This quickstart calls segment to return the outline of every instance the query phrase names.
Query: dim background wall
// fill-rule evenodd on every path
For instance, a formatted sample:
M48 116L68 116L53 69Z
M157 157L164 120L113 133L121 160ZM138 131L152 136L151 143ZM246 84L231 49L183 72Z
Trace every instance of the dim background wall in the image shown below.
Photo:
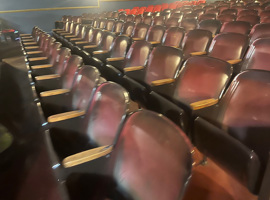
M105 11L117 10L121 8L132 8L136 6L143 7L141 6L155 5L160 3L165 2L169 3L174 1L165 1L157 0L151 1L118 1L100 2L100 8L79 9L59 10L40 11L26 12L0 13L0 18L11 28L18 30L22 33L30 33L33 26L37 26L41 27L44 31L50 32L54 27L54 22L61 19L62 15L80 15L83 13L95 13ZM97 5L97 0L1 0L0 10L19 10L26 9L45 8L82 6L86 6Z

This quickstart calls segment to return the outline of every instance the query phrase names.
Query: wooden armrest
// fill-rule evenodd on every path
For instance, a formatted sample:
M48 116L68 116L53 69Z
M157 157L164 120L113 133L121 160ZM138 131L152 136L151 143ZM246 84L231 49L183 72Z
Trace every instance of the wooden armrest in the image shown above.
M110 61L121 61L126 59L123 57L116 57L114 58L108 58L105 60Z
M55 32L60 33L66 33L66 31L62 29L60 30Z
M86 44L90 42L87 41L78 41L80 42L75 42L75 44Z
M103 146L92 149L75 154L71 156L67 157L63 160L63 166L66 168L72 167L83 163L88 162L95 159L102 157L112 152L113 148L113 146L105 145L107 146Z
M63 36L67 35L71 35L73 33L61 33L59 34Z
M160 44L160 42L158 41L149 41L149 43L154 44Z
M53 123L65 120L74 118L79 117L85 115L85 111L83 110L75 110L77 111L72 111L58 114L50 116L47 121L50 123Z
M175 79L169 78L167 79L163 79L152 81L151 85L153 86L157 86L171 83L175 82Z
M119 32L113 32L111 33L117 34L121 33Z
M36 65L30 67L33 69L40 69L53 67L53 65L51 64L46 64L42 65Z
M212 98L210 99L202 100L197 102L191 103L190 105L194 111L195 110L196 110L211 106L217 103L218 103L218 99L214 99Z
M124 68L125 73L126 72L135 71L140 70L145 68L142 66L134 66L132 67L128 67Z
M20 34L21 37L28 36L33 36L30 34Z
M82 40L82 38L71 38L70 41Z
M212 35L213 39L216 35L214 34Z
M98 50L100 51L95 51L94 50L93 55L102 54L108 53L110 51L104 50Z
M174 48L179 48L179 46L171 46Z
M28 55L40 54L44 52L42 51L30 51L32 52L27 52L27 56Z
M204 52L194 52L190 53L191 56L202 55L204 55L208 52L202 51Z
M237 59L233 60L228 60L227 62L233 65L234 64L240 63L242 60L243 59Z
M24 42L33 42L34 41L33 37L32 39L28 39L22 41Z
M144 38L131 38L135 41L144 40Z
M37 43L35 42L25 42L24 45L37 45Z
M21 39L32 39L32 36L27 36L29 37L21 37Z
M29 47L25 47L23 48L29 50L32 49L38 49L40 47L38 46L27 46Z
M38 57L34 58L30 58L28 59L30 62L35 61L47 60L49 58L47 57Z
M98 46L96 45L87 45L82 47L85 49L92 48L96 48Z
M52 29L52 31L60 31L64 29L62 29Z
M131 35L125 34L121 34L121 36L125 36L129 37Z
M40 94L41 97L45 97L57 95L67 93L71 91L68 89L55 89L57 90L53 90L42 92Z
M38 81L43 80L53 79L56 78L60 78L60 75L58 74L50 74L52 75L47 75L37 76L34 78Z
M63 37L68 38L76 37L76 35L67 35Z

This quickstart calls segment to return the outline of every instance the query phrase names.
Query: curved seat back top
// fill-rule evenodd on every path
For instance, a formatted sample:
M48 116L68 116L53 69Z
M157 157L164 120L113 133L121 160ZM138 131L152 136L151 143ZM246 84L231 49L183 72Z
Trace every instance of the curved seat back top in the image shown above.
M122 26L121 34L128 35L126 36L131 36L132 33L135 26L135 23L130 21L126 21L128 22L124 23L123 28Z
M181 67L182 62L183 58L183 54L181 50L176 48L165 46L159 46L155 48L154 49L149 56L148 62L146 67L145 80L144 80L148 85L152 85L153 81L155 81L165 79L175 79Z
M130 38L126 36L121 36L121 35L117 37L116 38L113 42L110 48L111 54L110 56L113 57L125 57L129 46L130 44Z
M57 64L55 69L55 73L60 74L62 74L65 68L64 68L66 63L68 59L71 55L71 50L69 48L63 47L62 47L59 52L59 56L58 54L56 60Z
M233 22L228 22L223 24L220 31L222 33L228 32L244 34L246 35L249 34L251 27L250 23L249 22L241 21L231 21Z
M180 23L180 27L183 27L185 30L187 32L191 30L193 30L197 28L198 23L197 19L183 19Z
M254 25L259 23L260 22L260 18L259 16L251 15L241 15L243 16L238 16L236 20L237 21L245 21L250 23L252 27L253 25L254 27Z
M260 23L262 24L257 24L251 29L250 33L249 37L250 35L250 43L254 42L256 39L261 38L270 37L270 23Z
M146 36L148 30L150 26L146 24L142 23L138 23L135 27L132 33L131 37L134 38L140 38L144 39Z
M249 43L249 39L247 35L243 35L238 33L221 33L223 34L219 34L213 38L212 42L209 48L209 54L207 55L214 57L227 61L229 60L233 60L242 59L248 47Z
M254 41L251 45L244 59L243 58L243 63L241 67L241 69L242 71L250 69L257 69L270 71L270 64L269 66L270 58L270 39L269 37L267 38L260 38Z
M217 16L217 20L218 20L222 23L234 21L236 20L236 15L230 14L222 14Z
M164 27L160 25L153 25L155 26L151 26L148 31L146 38L147 41L152 42L161 42L161 40L163 36L165 31L165 27Z
M185 30L183 28L177 27L171 27L166 30L162 39L162 45L167 46L176 47L176 48L180 47L185 34Z
M218 20L213 20L209 19L211 20L204 20L199 23L198 28L201 29L207 30L211 32L212 32L213 35L217 35L215 34L219 33L221 26L222 25L220 21Z
M230 80L233 71L231 65L225 61L219 59L213 58L206 56L195 56L188 59L184 64L177 79L176 84L175 91L172 99L190 104L199 101L210 99L220 99L222 96L224 91Z

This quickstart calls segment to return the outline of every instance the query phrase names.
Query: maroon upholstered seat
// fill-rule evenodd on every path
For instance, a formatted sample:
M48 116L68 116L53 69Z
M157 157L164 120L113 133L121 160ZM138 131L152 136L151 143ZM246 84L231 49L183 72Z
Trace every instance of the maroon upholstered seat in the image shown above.
M146 41L147 41L153 44L160 44L165 31L165 27L160 25L155 25L150 27L146 36Z
M150 26L146 24L142 23L138 23L135 27L132 33L131 37L134 38L145 39L147 32Z
M154 17L152 22L152 26L155 25L164 25L165 19L165 17L163 16L157 16L155 17Z
M112 32L116 34L120 34L123 26L124 24L124 22L119 20L120 21L115 21L115 22L112 28Z
M151 16L145 16L142 21L144 23L150 25L152 24L152 21L153 17Z
M233 60L242 59L248 47L249 41L249 39L247 35L243 35L238 33L221 33L213 38L212 42L209 48L209 54L207 55L214 57L227 61L229 60Z
M237 20L236 19L236 15L228 14L221 14L217 16L217 20L218 20L222 23L233 21Z
M228 32L244 34L246 35L249 34L251 27L250 23L249 22L241 21L234 21L232 22L228 22L223 24L220 31L222 33Z
M212 19L213 20L217 19L216 18L216 15L214 14L209 13L207 14L208 13L200 15L199 20L199 21Z
M243 9L245 10L241 10L238 14L238 16L253 15L258 16L258 11L250 9Z
M257 24L260 23L260 17L255 15L240 15L242 16L238 16L236 20L237 21L245 21L250 23L252 27L253 26Z
M180 47L185 34L185 30L183 28L175 27L170 27L172 28L168 28L165 33L162 40L162 44L165 46L169 46L176 47L176 48Z
M269 37L267 38L260 38L254 41L251 45L244 59L243 58L243 63L241 69L242 71L250 69L257 69L270 71L270 65L269 67L270 57L270 39Z
M180 23L180 24L179 26L184 28L186 32L191 31L189 30L193 30L197 28L198 23L197 19L183 19Z
M212 34L210 31L201 29L196 29L188 32L184 38L183 42L182 43L182 48L184 53L184 57L185 59L189 58L192 54L200 52L203 52L203 54L206 54L208 50L208 48L211 42L212 38Z
M258 24L254 26L250 32L250 43L254 42L256 39L261 38L269 37L270 35L270 23L261 23L263 24Z
M114 149L106 163L107 168L100 168L98 175L93 173L89 174L81 173L77 169L77 176L72 175L67 179L66 183L71 199L91 199L94 197L98 199L127 199L139 199L143 200L154 199L166 200L171 199L182 199L186 187L191 174L192 162L190 151L190 142L183 131L176 126L169 120L165 117L150 111L144 110L135 113L129 116L119 133L119 137L116 142ZM85 185L91 185L90 189L85 189ZM139 168L134 164L138 162L141 163Z
M221 12L221 14L228 14L237 15L238 11L239 10L235 9L229 8L231 9L226 9Z
M135 26L135 23L133 22L128 21L126 22L125 22L122 28L121 33L121 34L129 36L131 36L132 33Z
M198 26L199 29L202 29L207 30L211 32L212 32L213 35L217 35L215 34L219 33L221 26L221 22L218 20L204 20L200 22Z
M170 17L165 23L166 28L174 27L178 27L179 26L179 22L180 22L179 18Z

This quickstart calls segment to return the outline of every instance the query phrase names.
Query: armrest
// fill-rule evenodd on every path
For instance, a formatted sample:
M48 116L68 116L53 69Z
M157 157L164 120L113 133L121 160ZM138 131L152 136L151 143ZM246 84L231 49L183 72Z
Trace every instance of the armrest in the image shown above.
M82 164L83 163L88 162L93 160L104 156L112 152L113 148L113 146L105 145L107 146L103 146L85 151L81 152L65 158L63 161L63 165L66 169L67 168Z
M38 49L40 47L38 46L26 46L28 47L24 47L24 49L29 50L34 49Z
M171 47L178 48L179 48L179 46L173 46Z
M30 51L32 52L27 52L27 56L28 55L40 54L44 52L42 51Z
M53 90L42 92L40 94L41 97L47 97L57 95L68 93L71 91L68 89L55 89L57 90Z
M93 55L104 54L108 53L110 51L104 50L98 50L100 51L95 51L94 50Z
M193 110L197 110L200 109L214 105L218 103L218 99L215 99L211 98L213 99L200 100L202 101L195 102L190 104L190 105Z
M58 74L54 74L50 75L45 75L41 76L37 76L34 78L38 81L51 79L60 78L60 75Z
M20 34L20 37L31 36L33 35L30 34Z
M48 117L47 121L50 123L53 123L63 121L65 120L74 118L79 117L85 115L85 111L83 110L75 110L77 111L72 111L59 114L53 115L49 117Z
M125 36L129 37L131 35L125 34L121 34L121 36Z
M90 42L86 41L78 41L80 42L75 42L75 44L88 44Z
M64 29L62 29L52 29L52 31L60 31ZM60 20L60 22L61 22L61 21Z
M236 59L234 60L228 60L227 62L233 65L233 64L237 64L241 62L243 60L241 59Z
M60 33L61 36L64 36L74 34L72 33Z
M149 43L153 44L151 45L156 44L160 44L162 42L156 41L149 41Z
M46 60L49 58L47 57L38 57L34 58L29 58L28 61L30 62L37 61Z
M191 56L202 55L204 55L208 52L202 51L204 52L194 52L190 53Z
M137 41L144 40L144 38L132 38L133 41Z
M65 35L67 36L63 36L66 38L78 37L75 35Z
M28 42L34 42L34 41L33 37L32 39L27 39L23 40L23 43Z
M36 45L38 43L34 42L25 42L24 45Z
M82 38L71 38L70 41L75 41L82 40Z
M32 39L32 36L27 36L25 37L21 37L21 39Z
M98 47L98 45L86 45L88 46L83 46L83 49L87 49L94 48Z
M112 58L108 58L105 60L109 62L112 61L120 61L125 60L125 57L116 57Z
M35 65L30 67L33 69L39 69L50 68L54 66L51 64L45 64L43 65Z
M133 67L128 67L124 68L124 71L127 72L141 70L145 68L142 66L135 66Z
M163 79L152 81L151 85L153 86L157 86L161 85L168 84L175 82L175 79L167 78L169 79Z

